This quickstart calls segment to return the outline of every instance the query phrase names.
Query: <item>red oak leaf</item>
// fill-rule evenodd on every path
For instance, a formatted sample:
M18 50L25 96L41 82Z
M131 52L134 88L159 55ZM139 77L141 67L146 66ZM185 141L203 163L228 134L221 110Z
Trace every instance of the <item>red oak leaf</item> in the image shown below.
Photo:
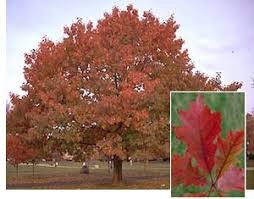
M230 166L228 170L224 172L224 173L219 179L217 183L219 189L226 192L229 191L235 190L238 191L244 191L244 170L240 168L237 168L233 166Z
M207 183L206 180L205 176L202 176L199 171L197 167L192 166L191 159L191 158L188 152L187 151L183 157L182 157L178 155L174 155L172 161L172 185L177 185L183 183L184 183L185 186L191 185L191 184L199 186L205 185Z
M242 131L234 133L232 132L230 132L228 133L226 139L222 139L220 136L217 141L217 146L219 150L219 152L217 156L216 157L216 168L217 178L224 174L224 173L230 166L238 161L237 157L242 151L242 145L244 141L244 135L243 131Z
M180 127L176 127L174 130L177 138L181 140L188 145L188 150L191 155L196 159L199 167L205 172L211 173L211 171L214 165L215 161L216 144L214 143L218 136L221 130L220 124L221 122L221 116L219 112L212 113L211 109L203 104L203 98L200 94L195 101L190 103L190 108L186 111L179 111L180 121L181 119L182 124Z

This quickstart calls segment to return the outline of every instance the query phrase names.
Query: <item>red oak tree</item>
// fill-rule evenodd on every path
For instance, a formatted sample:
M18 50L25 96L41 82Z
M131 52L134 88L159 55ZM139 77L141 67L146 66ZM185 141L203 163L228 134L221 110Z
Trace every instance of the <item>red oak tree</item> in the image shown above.
M80 18L69 27L65 27L63 40L55 43L46 38L41 41L37 49L25 55L25 65L24 73L26 81L21 88L27 92L26 98L31 105L26 113L29 120L29 126L26 132L30 134L39 136L52 150L67 151L74 155L84 151L87 157L98 150L109 156L114 156L114 165L113 182L122 182L122 160L136 152L151 154L158 156L163 153L168 156L168 136L169 94L170 90L236 90L242 85L236 82L228 86L221 86L220 75L215 78L209 78L202 73L192 71L194 66L190 61L187 50L181 49L184 41L176 36L176 32L179 27L171 16L167 21L161 22L150 12L146 12L141 16L131 5L125 10L119 10L116 6L111 13L105 13L103 18L99 20L95 27L91 22L84 24Z

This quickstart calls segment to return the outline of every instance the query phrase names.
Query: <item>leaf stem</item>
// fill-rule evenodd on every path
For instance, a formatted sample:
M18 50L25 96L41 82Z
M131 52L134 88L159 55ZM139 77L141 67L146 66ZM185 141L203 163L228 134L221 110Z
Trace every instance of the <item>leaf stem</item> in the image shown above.
M210 193L212 192L213 184L210 186L210 188L207 195L209 198Z

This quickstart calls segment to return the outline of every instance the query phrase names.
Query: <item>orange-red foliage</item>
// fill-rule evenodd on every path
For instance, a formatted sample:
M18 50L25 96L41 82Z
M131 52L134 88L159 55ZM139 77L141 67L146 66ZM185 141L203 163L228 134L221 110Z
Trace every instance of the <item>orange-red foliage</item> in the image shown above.
M188 51L182 48L184 41L176 36L176 32L179 26L171 16L163 23L150 12L145 12L141 16L133 6L129 5L126 10L120 10L116 7L109 13L105 13L103 18L99 20L95 27L90 21L86 25L80 18L69 27L64 27L64 39L59 42L54 42L44 37L37 49L25 55L25 65L24 73L26 81L21 88L28 93L24 100L29 104L29 108L24 113L29 121L25 132L42 141L38 146L47 146L52 149L77 154L84 151L92 153L94 149L102 151L105 155L116 155L122 158L141 151L150 156L159 156L163 154L167 157L169 156L168 139L169 91L174 90L237 90L241 85L237 83L222 87L219 74L216 78L209 78L201 72L192 72L193 66L188 55Z
M25 142L20 136L11 134L8 134L7 137L7 158L9 163L13 165L17 165L20 163L31 161L35 160L37 155L37 150L34 148L32 148L28 145Z

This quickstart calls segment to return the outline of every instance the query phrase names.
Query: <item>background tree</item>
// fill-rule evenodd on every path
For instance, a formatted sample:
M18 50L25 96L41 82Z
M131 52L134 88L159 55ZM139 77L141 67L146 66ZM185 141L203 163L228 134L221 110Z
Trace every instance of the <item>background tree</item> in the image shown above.
M150 12L145 12L140 17L138 11L129 5L126 10L121 11L117 7L113 8L112 13L105 13L103 18L99 20L95 28L91 22L84 24L80 18L69 27L64 27L64 40L55 43L44 37L37 49L25 55L25 64L24 73L26 81L21 88L28 93L20 101L27 101L30 107L24 113L29 121L27 131L33 138L41 137L39 146L47 145L51 149L72 154L83 152L84 150L88 157L95 150L102 151L105 155L114 157L113 183L122 182L122 161L139 150L143 153L149 152L158 157L162 152L167 153L169 149L168 121L169 111L169 91L174 90L236 90L242 85L236 82L228 86L221 86L220 75L215 78L210 78L199 72L194 73L192 70L194 67L188 55L188 51L182 48L184 41L176 36L176 32L179 27L171 16L167 21L161 22Z
M247 139L247 155L250 159L254 154L254 114L252 113L253 114L248 113L246 117L246 123Z
M7 147L6 151L7 155L7 160L8 162L16 167L17 174L18 176L18 164L22 162L26 159L24 155L25 154L25 150L24 147L21 142L19 138L20 137L15 136L10 134L11 135L7 135Z
M254 153L254 112L250 113L247 113L246 118L246 124L247 138L246 136L247 142L247 157L250 158L251 158ZM252 78L252 86L254 89L254 78Z
M18 176L18 165L21 163L27 162L35 160L36 155L37 157L36 150L37 149L33 149L26 144L22 137L18 135L8 134L7 137L7 159L9 163L16 167L17 174ZM33 173L34 171L34 166L33 168Z
M25 95L21 97L17 95L11 93L10 98L10 104L7 106L9 107L7 112L6 118L7 134L18 135L25 143L26 144L35 151L37 158L39 158L39 156L44 159L46 147L44 149L44 146L47 140L47 138L35 133L31 131L30 130L33 124L31 119L29 116L29 112L34 105L32 103L28 95Z

